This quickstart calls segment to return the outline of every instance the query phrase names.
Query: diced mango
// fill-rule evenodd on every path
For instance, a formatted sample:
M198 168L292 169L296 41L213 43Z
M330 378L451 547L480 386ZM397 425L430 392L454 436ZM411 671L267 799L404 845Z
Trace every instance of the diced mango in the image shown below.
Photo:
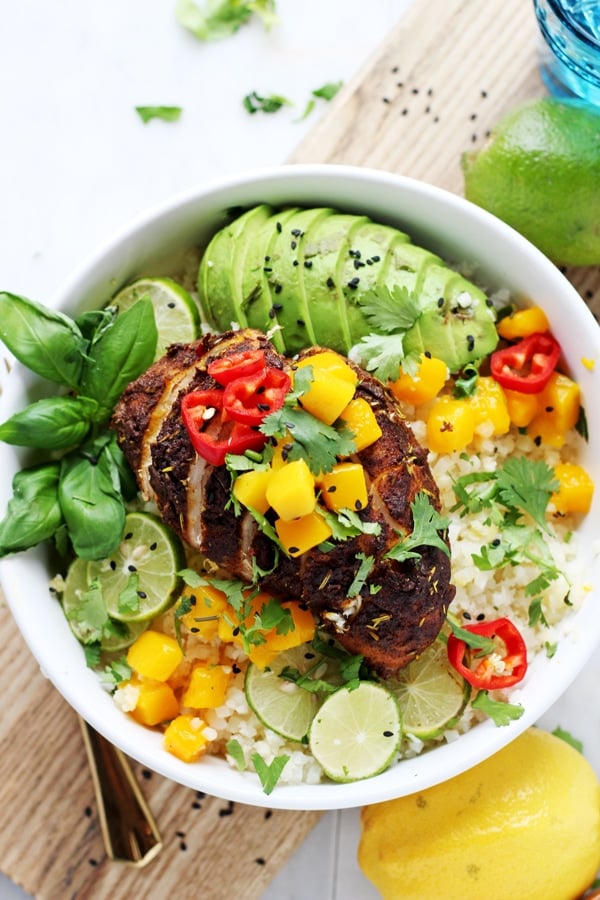
M204 639L209 640L217 634L219 617L227 606L227 601L225 593L211 585L207 584L193 588L186 586L183 596L190 604L190 611L180 616L181 623L190 631L195 634L199 634Z
M308 642L313 639L315 632L315 620L311 611L297 602L289 601L281 605L290 610L295 627L286 633L278 634L276 628L264 633L265 642L257 644L251 646L249 653L250 660L261 669L265 669L279 653Z
M265 470L251 470L240 474L235 480L232 491L235 498L245 507L253 509L262 514L266 513L269 507L269 503L266 495L267 487L271 474L270 468Z
M486 435L491 425L491 436L499 436L507 433L510 428L511 420L503 388L496 380L488 376L483 376L478 378L476 389L470 399L475 415L475 430L482 426Z
M218 630L218 635L220 640L225 643L235 642L241 645L242 641L239 633L241 621L239 615L232 605L228 603L219 621ZM270 595L263 592L259 592L250 598L250 611L243 623L247 627L252 625L256 615L260 614L262 607L273 598Z
M130 667L141 676L159 681L167 681L183 659L183 653L177 641L173 638L163 633L151 630L147 630L141 634L129 648L127 655L127 661Z
M269 504L281 519L288 521L308 514L313 511L316 503L315 485L313 476L305 459L297 459L272 472L266 491L266 498Z
M382 432L374 413L368 402L362 398L358 397L351 400L342 412L340 417L347 428L353 433L357 451L364 449L381 437Z
M283 439L278 440L275 444L270 464L270 469L273 471L287 464L289 452L293 444L293 439L290 433L288 431Z
M179 703L172 688L166 682L150 680L130 681L138 690L138 696L135 708L131 714L139 723L150 726L154 726L171 719L179 713Z
M231 677L231 668L218 665L195 664L192 670L187 688L182 697L182 706L198 709L216 708L223 705Z
M447 380L449 372L446 364L443 360L430 356L422 355L415 374L401 371L398 379L390 383L389 387L397 399L412 405L418 406L428 402L438 395Z
M313 379L308 390L300 398L301 406L315 417L326 424L331 425L336 421L354 395L355 391L355 383L345 378L340 377L325 369L314 368L313 373Z
M194 762L205 752L208 741L203 732L207 725L199 717L192 714L181 714L171 721L165 730L163 739L165 749L185 762Z
M364 469L360 463L344 462L335 465L332 470L321 477L319 484L322 494L322 498L328 508L337 513L343 509L358 510L362 509L368 504L368 495Z
M448 453L464 449L470 444L474 436L476 420L474 408L468 399L459 399L444 395L434 400L426 424L427 441L430 450L437 453Z
M578 384L562 373L553 372L548 383L540 395L540 411L531 422L527 428L528 434L536 441L559 449L564 443L566 434L577 422L580 410L580 389Z
M276 520L275 527L280 540L290 556L296 557L331 537L332 532L325 520L320 514L315 511L302 517L289 521L281 519Z
M504 392L508 411L512 424L519 428L527 427L540 410L541 406L541 394L525 394L519 391L504 389Z
M498 322L497 329L500 336L506 340L512 341L527 337L532 334L548 331L550 326L545 313L539 306L533 306L531 307L519 309L510 315L503 318Z
M558 464L554 468L554 475L560 486L557 492L552 495L551 500L557 512L565 514L572 513L586 513L590 510L594 489L594 483L585 469L577 464L567 462Z
M343 357L334 351L326 350L306 357L294 364L294 368L298 369L310 366L315 370L320 369L325 371L352 384L356 385L358 378L356 374Z

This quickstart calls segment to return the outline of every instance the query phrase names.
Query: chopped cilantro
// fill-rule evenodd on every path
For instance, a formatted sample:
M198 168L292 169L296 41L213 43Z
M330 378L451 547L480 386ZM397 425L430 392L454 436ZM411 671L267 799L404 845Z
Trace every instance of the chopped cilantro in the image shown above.
M253 91L244 96L242 103L244 108L248 113L253 114L260 112L271 114L277 112L284 106L288 106L293 105L290 100L280 95L274 94L266 96L259 95L256 91Z
M559 726L557 726L552 732L553 735L561 739L570 745L579 752L583 753L584 748L583 743L568 732Z
M334 98L341 88L343 84L342 80L335 82L330 82L325 84L319 88L313 90L311 95L317 98L322 98L329 102Z
M126 658L124 657L112 661L106 665L104 671L101 676L101 680L107 684L116 685L131 678L132 673L132 669L127 662Z
M226 744L225 746L227 754L233 759L238 770L242 771L246 769L246 762L243 750L238 740L232 737Z
M339 429L321 422L309 413L297 406L285 406L267 416L260 427L260 431L267 436L282 439L289 433L293 439L288 456L289 461L301 458L305 460L314 474L329 472L337 462L337 456L350 456L356 449L353 434L347 429Z
M140 598L138 593L139 583L139 575L136 571L129 574L127 583L123 590L119 593L118 604L120 612L124 614L134 614L138 612L140 605Z
M485 713L499 728L508 725L511 721L520 719L524 712L523 706L516 705L503 701L495 700L490 697L488 691L483 690L478 693L476 697L472 702L472 707Z
M177 0L175 15L178 22L200 40L213 41L224 39L235 33L255 14L260 17L267 30L277 22L274 0L208 0L201 6L192 0Z
M377 287L365 293L360 302L361 309L367 319L378 333L391 334L405 333L416 323L422 312L418 299L404 286L394 285L391 289L384 286Z
M356 554L356 559L359 560L359 567L348 590L347 595L350 599L358 596L365 585L374 565L374 557L366 555L360 552Z
M402 561L419 557L418 547L431 546L439 549L449 556L449 549L440 532L444 532L448 529L449 520L438 512L432 505L429 496L423 491L419 491L411 505L413 517L413 531L404 537L387 552L386 557L398 561Z
M252 763L261 782L265 794L270 794L276 785L280 777L282 772L290 758L287 754L275 757L271 763L267 764L263 758L258 752L254 752L251 756Z
M91 668L96 668L100 662L101 652L100 641L87 643L83 647L86 665Z
M364 522L354 510L344 509L336 513L327 510L319 511L331 529L333 540L345 540L363 534L379 535L381 532L381 525L376 522Z
M159 119L168 122L175 122L181 117L182 111L181 107L175 106L136 106L135 109L141 119L145 124L154 119Z

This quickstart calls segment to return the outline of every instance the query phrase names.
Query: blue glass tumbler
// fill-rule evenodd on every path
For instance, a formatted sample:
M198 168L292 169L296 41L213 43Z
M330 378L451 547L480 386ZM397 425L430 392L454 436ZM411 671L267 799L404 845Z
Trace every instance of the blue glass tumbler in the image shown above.
M540 32L540 72L549 91L559 98L577 98L591 105L600 107L600 0L533 0Z

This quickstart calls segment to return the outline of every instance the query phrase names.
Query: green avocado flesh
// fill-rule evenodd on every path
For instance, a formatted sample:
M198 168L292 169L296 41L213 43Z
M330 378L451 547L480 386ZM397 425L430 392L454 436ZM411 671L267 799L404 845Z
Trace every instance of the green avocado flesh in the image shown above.
M497 342L495 315L483 291L447 265L439 256L412 243L409 236L393 227L373 222L368 217L343 213L330 208L274 208L264 204L249 209L214 235L201 258L198 279L199 298L205 321L210 327L224 332L235 324L272 333L273 343L280 352L290 355L316 343L346 354L362 338L377 331L377 325L366 317L363 306L377 292L394 291L400 305L405 297L416 301L421 312L403 338L404 354L426 352L444 360L453 373L493 352Z

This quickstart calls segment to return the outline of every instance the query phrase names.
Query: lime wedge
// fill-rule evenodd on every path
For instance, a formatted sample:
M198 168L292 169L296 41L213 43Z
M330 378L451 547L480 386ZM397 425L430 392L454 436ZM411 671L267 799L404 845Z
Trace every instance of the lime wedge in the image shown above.
M250 662L245 678L245 691L249 706L266 727L287 739L294 741L302 741L306 736L320 701L314 692L307 690L290 680L280 677L282 670L287 667L303 675L320 664L310 643L281 652L270 664L268 669L262 670Z
M396 695L402 712L403 731L424 740L438 737L445 730L455 724L465 707L469 697L469 686L450 665L447 658L446 646L443 641L437 640L393 679L388 684Z
M114 652L128 647L147 627L146 623L127 623L109 619L101 593L94 593L88 580L88 562L77 557L71 564L68 570L61 600L64 613L75 636L83 644L96 642L100 636L100 648L107 652Z
M327 698L313 720L309 734L309 745L313 755L328 777L337 782L350 782L375 776L386 769L394 759L401 735L401 719L399 707L395 696L382 685L374 682L363 681L355 688L341 687Z
M184 288L171 278L141 278L121 290L109 304L116 307L118 311L125 311L143 297L150 299L153 305L158 336L156 354L157 359L163 356L169 346L174 343L186 343L194 340L199 336L200 324L199 311L193 298Z
M122 541L110 558L88 562L87 579L90 584L97 578L99 582L108 613L114 619L128 624L148 622L171 606L181 591L184 582L178 573L185 567L185 557L182 544L178 537L157 518L150 514L133 512L126 516Z

